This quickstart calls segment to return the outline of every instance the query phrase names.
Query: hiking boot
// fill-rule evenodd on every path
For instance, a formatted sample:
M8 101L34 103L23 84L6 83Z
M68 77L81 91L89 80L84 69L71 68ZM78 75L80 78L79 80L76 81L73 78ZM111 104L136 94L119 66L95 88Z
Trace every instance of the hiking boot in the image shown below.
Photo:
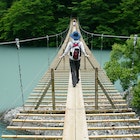
M76 84L73 84L73 87L76 87Z

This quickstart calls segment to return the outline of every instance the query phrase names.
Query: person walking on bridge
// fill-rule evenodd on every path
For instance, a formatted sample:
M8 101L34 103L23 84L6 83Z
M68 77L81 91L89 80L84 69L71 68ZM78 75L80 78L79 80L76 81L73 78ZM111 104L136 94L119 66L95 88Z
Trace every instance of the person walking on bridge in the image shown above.
M73 87L75 87L77 83L78 83L80 79L79 78L79 70L80 66L81 54L82 52L86 57L90 57L89 56L86 52L83 44L79 39L81 38L80 34L76 31L75 31L71 34L70 35L70 36L72 39L73 40L69 41L64 52L59 58L63 58L65 55L69 53L69 58L70 66L71 70L72 80Z

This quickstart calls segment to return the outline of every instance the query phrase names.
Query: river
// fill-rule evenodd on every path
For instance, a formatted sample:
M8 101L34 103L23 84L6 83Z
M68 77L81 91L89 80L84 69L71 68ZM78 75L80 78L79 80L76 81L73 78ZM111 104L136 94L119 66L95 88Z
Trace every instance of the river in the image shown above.
M21 47L18 51L15 46L0 46L0 112L19 106L21 106L23 102L22 101L27 99L27 98L32 91L35 86L48 68L56 55L58 51L59 50L55 48L39 47L26 47L28 46ZM109 57L110 51L104 50L92 50L93 53L100 65L103 67L104 63L109 60ZM1 122L0 123L0 136L3 132L7 131L6 129L6 125ZM118 81L115 85L118 90L121 91L121 86L120 88ZM24 96L24 98L22 98L22 93Z

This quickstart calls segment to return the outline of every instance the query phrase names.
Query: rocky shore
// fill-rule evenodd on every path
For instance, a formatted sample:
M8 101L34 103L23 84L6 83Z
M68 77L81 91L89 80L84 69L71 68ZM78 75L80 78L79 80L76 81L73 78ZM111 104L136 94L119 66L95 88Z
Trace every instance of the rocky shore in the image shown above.
M117 134L119 135L129 133L128 130L99 130L95 131L91 130L89 132L89 136L92 135L110 135ZM11 123L12 119L16 118L16 115L22 111L23 109L22 107L18 107L14 109L12 109L4 113L3 117L3 121L9 124ZM105 123L94 123L88 124L88 127L105 127L118 126L129 125L128 122L121 122L115 123L111 122L107 122ZM56 131L46 130L48 131L35 130L31 130L26 132L29 133L43 135L57 135L55 136L63 135L63 131L62 130ZM63 127L64 125L64 123L40 123L32 122L28 123L28 126L36 127L36 126L53 127ZM46 117L32 116L22 116L18 118L21 119L25 119L42 120L50 120L54 119L58 120L58 119L62 120L65 118L57 117L55 118L50 115L50 117ZM121 115L120 117L114 116L101 116L95 117L95 116L93 117L87 117L87 120L102 120L107 119L105 120L112 119L121 119ZM22 122L20 123L18 122L18 125L21 126L25 125L26 127L27 123L22 124ZM127 138L123 138L120 140L132 140L134 139ZM14 122L12 125L17 125L17 123ZM135 131L134 133L140 133ZM134 140L139 140L137 139L136 139ZM130 125L132 125L131 123Z

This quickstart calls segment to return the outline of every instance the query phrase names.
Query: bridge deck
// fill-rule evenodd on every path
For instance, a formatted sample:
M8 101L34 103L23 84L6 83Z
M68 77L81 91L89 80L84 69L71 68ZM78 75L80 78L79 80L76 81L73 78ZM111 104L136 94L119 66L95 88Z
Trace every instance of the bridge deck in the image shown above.
M81 60L80 75L80 81L74 89L72 86L71 77L69 64L69 60L68 55L60 61L58 57L60 56L69 40L69 35L73 30L77 30L80 32L78 25L75 27L73 27L71 22L69 31L60 51L59 51L50 68L44 75L29 97L25 104L24 110L19 113L16 118L13 119L11 125L6 128L12 130L17 130L17 135L9 135L3 134L1 138L12 138L35 139L49 139L78 140L101 139L118 139L125 139L129 138L140 139L140 131L139 118L137 118L135 112L133 112L131 108L128 107L125 101L106 75L104 71L100 67L98 63L86 45L83 39L82 40L85 46L87 52L90 56L89 60L83 56ZM29 133L25 134L18 133L22 131L25 130ZM94 74L97 67L98 69L98 76Z

